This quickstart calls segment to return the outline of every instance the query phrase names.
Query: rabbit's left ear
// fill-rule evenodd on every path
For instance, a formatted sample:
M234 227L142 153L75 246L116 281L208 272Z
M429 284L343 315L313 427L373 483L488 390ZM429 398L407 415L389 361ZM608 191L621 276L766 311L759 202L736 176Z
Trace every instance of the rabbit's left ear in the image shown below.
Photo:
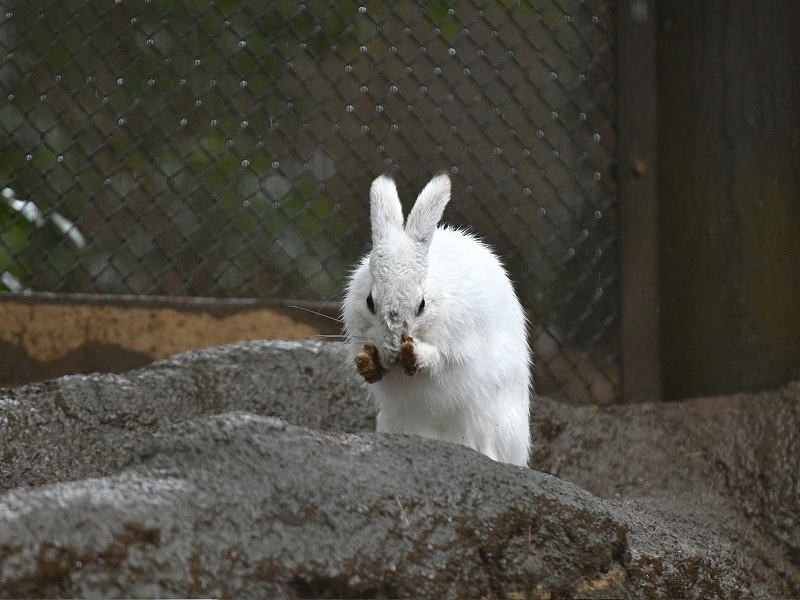
M410 238L427 249L431 242L434 232L443 213L444 209L450 198L451 190L451 183L447 173L439 173L428 183L419 195L408 217L405 227L405 231Z
M402 206L394 182L389 175L381 175L373 181L370 190L370 211L373 243L377 244L388 237L391 231L402 231L403 223Z

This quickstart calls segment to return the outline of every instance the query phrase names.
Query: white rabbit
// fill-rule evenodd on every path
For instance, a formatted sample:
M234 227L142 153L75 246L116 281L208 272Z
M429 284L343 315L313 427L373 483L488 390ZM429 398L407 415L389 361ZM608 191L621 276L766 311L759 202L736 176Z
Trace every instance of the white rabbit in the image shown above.
M372 249L353 272L342 308L346 337L358 371L368 383L377 407L377 431L416 435L463 444L501 462L527 466L530 445L529 418L530 357L524 312L501 262L486 245L468 233L437 225L450 198L451 183L447 174L438 174L423 188L404 226L402 208L393 179L386 175L378 177L370 188Z

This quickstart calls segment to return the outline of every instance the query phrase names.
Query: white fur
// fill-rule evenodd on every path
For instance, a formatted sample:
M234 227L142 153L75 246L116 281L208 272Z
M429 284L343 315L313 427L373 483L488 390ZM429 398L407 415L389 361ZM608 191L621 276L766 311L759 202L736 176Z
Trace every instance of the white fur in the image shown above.
M501 262L486 245L468 233L437 225L450 196L450 181L446 174L439 174L422 190L404 228L400 201L393 181L387 175L377 178L370 189L373 251L361 260L351 278L343 306L345 329L353 358L362 351L364 344L375 344L386 374L368 388L377 405L377 432L412 434L463 444L501 462L527 466L530 442L529 419L530 355L527 340L525 315ZM419 372L408 377L398 362L402 334L413 337ZM365 300L372 293L376 314L370 312ZM423 297L426 305L418 316L417 311Z

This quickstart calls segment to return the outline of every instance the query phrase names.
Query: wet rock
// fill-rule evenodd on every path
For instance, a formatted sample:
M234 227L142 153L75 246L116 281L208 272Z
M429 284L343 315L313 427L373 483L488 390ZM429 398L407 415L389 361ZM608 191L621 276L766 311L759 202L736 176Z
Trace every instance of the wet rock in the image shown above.
M141 453L143 434L156 432L173 423L201 415L236 410L283 418L292 423L329 431L374 430L373 408L363 399L363 383L342 374L348 364L340 345L308 341L261 341L228 345L184 353L123 374L76 375L0 391L0 439L5 440L0 468L0 489L111 474Z
M0 392L0 483L0 597L174 596L404 597L771 597L800 595L798 567L800 384L775 393L592 410L537 398L533 413L533 470L498 464L464 447L419 438L376 434L361 382L342 373L347 362L336 344L253 342L187 353L126 374L70 377Z
M9 491L0 500L2 573L0 592L8 596L102 596L351 597L516 597L615 596L628 591L653 595L690 590L701 597L766 594L733 549L711 538L701 547L696 540L675 535L662 520L610 504L560 479L531 470L498 464L464 447L415 438L373 434L328 434L249 413L226 413L185 421L153 437L141 461L114 475Z
M560 595L571 594L581 583L601 576L625 559L626 537L625 524L597 499L558 479L532 471L497 465L464 448L409 438L324 434L249 413L227 413L184 422L157 437L142 463L108 477L8 492L0 504L0 526L6 533L2 589L5 593L44 596L126 595L141 589L155 596L405 596L409 595L479 597L492 593L502 596L536 587Z
M800 383L794 383L774 392L695 399L681 402L617 406L592 411L549 401L541 402L532 419L534 446L531 466L572 482L598 496L646 506L648 512L670 515L671 527L685 537L707 533L759 558L762 579L778 581L782 587L777 596L800 597Z

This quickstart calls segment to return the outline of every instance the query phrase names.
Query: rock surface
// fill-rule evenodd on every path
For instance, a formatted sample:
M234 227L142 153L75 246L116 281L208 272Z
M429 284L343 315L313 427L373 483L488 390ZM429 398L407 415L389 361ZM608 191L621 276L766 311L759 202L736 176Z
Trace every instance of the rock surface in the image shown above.
M165 596L304 597L760 597L800 596L800 385L794 384L774 393L594 410L536 398L532 422L534 446L530 470L496 463L466 448L419 438L374 434L371 411L339 345L310 342L251 342L187 353L123 375L66 376L55 381L0 391L0 597L161 597Z

